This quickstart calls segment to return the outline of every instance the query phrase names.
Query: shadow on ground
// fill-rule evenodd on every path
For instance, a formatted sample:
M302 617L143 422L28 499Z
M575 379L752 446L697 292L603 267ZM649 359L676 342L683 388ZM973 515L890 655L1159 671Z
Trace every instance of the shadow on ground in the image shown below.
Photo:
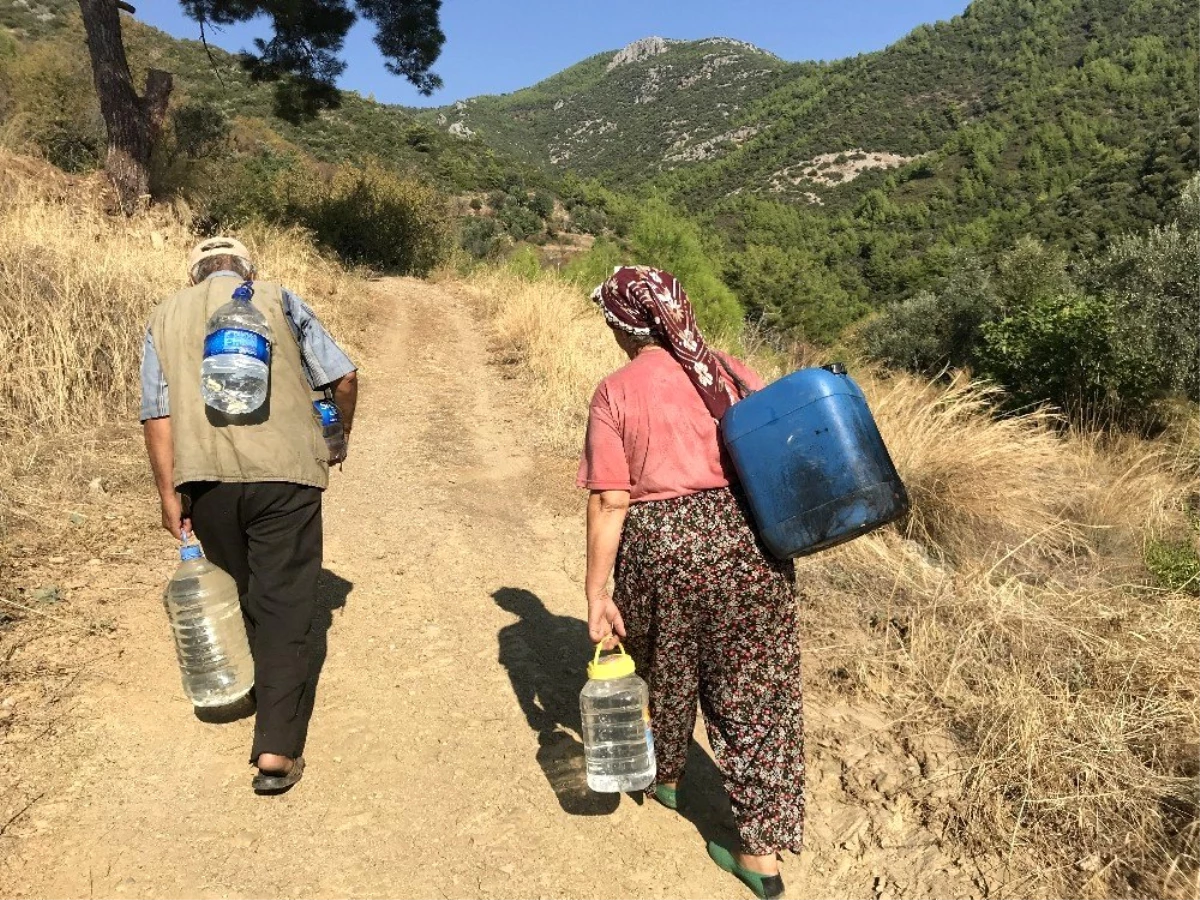
M515 696L530 727L538 736L537 760L564 811L573 816L610 815L619 805L619 795L595 793L587 788L583 747L577 735L582 732L578 697L586 682L586 663L592 648L585 623L572 617L553 615L538 596L528 590L505 587L491 594L499 607L518 616L518 621L501 629L498 635L499 661L508 673Z
M353 588L353 583L326 569L322 569L317 584L317 608L311 628L309 679L310 688L304 701L308 706L310 714L315 701L317 688L328 650L328 634L333 624L333 611L345 608L348 597ZM211 724L226 724L253 716L256 712L252 689L250 694L230 705L218 707L194 707L194 714L200 721Z
M528 590L506 587L491 594L499 607L519 617L518 621L499 630L499 662L507 670L516 699L530 726L538 735L537 759L562 809L570 815L585 816L612 814L620 802L620 795L596 793L588 790L581 734L579 695L586 682L586 665L594 650L584 621L551 613L539 597ZM719 770L701 746L691 742L681 796L680 815L692 822L705 840L728 841L733 833L732 817Z

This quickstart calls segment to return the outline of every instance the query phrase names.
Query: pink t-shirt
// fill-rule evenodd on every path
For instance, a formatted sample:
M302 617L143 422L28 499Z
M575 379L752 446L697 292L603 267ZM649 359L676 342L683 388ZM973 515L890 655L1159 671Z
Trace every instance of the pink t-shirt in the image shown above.
M600 383L591 401L585 446L576 485L593 490L629 490L632 502L668 499L729 485L733 471L719 440L717 425L681 365L666 350L648 350ZM741 362L725 355L732 368L753 390L764 386L760 377Z

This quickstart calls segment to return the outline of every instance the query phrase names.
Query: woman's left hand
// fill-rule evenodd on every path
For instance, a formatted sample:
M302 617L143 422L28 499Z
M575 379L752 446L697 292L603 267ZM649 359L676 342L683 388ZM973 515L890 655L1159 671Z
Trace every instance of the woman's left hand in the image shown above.
M606 589L594 596L588 598L588 625L590 638L594 642L604 641L604 649L610 649L616 645L618 638L626 638L626 631L621 614Z

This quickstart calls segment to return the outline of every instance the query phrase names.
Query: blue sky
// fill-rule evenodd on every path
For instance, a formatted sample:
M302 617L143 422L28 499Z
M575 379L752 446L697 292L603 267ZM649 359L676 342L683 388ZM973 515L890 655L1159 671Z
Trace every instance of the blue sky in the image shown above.
M749 41L789 61L830 60L881 49L922 23L948 19L964 11L968 0L775 0L768 2L717 0L617 0L581 2L566 0L445 0L442 9L442 26L447 39L434 71L443 77L444 87L429 98L423 98L403 79L387 74L373 42L370 23L358 22L346 41L345 56L348 66L340 86L374 96L378 101L408 105L443 105L480 94L507 93L532 84L599 52L617 49L649 34L688 40L719 36ZM179 37L198 38L198 26L184 16L177 1L138 2L138 18ZM210 42L234 52L250 45L252 38L267 33L267 25L261 21L209 34Z

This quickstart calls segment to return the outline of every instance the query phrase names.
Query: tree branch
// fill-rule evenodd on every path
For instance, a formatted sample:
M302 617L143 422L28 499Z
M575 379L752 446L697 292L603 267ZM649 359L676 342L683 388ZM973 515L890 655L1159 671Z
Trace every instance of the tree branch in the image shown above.
M206 21L202 16L199 21L201 41L209 61L212 70L222 88L226 86L219 70L212 50L207 40L205 23Z
M136 13L136 8L123 0L115 0L115 3L119 10L132 14Z

